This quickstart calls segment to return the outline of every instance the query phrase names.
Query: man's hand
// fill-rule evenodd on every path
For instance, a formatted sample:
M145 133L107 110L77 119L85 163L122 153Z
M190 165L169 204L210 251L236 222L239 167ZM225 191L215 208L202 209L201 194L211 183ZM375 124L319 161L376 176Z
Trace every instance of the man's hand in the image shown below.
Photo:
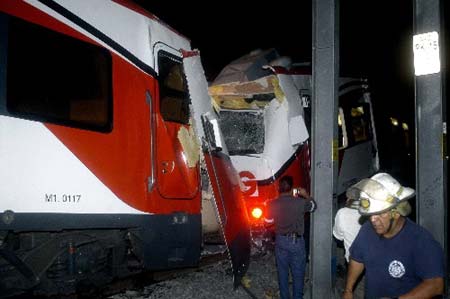
M306 198L304 199L309 199L310 197L309 193L306 190L306 189L300 187L296 190L298 190L297 194L301 197Z
M343 294L343 299L353 299L353 291L352 291L355 285L357 280L363 271L364 269L364 264L354 261L356 260L350 259L348 266L347 276L346 281L345 288Z
M353 292L350 290L344 290L342 294L342 299L353 299Z

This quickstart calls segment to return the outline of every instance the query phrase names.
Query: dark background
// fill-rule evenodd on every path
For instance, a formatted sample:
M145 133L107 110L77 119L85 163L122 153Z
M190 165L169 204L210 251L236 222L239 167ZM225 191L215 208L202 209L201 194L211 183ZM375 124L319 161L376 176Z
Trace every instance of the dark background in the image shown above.
M411 187L415 186L414 129L414 81L412 43L413 27L413 0L378 1L372 0L357 1L340 0L340 76L365 77L369 79L372 94L381 166L382 170L390 172L403 183ZM192 46L200 50L203 64L208 80L213 80L225 65L257 48L276 48L280 54L292 57L295 62L310 62L312 54L312 1L279 1L256 4L242 4L236 1L212 2L196 5L191 2L171 3L151 2L143 0L134 0L139 4L191 40ZM393 116L401 123L406 123L409 127L409 132L393 126L390 120Z

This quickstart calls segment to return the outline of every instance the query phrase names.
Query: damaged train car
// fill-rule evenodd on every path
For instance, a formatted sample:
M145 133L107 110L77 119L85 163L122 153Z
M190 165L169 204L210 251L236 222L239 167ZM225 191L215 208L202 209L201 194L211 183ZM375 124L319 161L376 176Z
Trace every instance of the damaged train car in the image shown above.
M310 180L309 172L310 168L309 139L311 112L311 65L294 65L289 58L280 56L275 49L254 51L232 62L223 69L209 87L209 92L219 116L219 123L234 166L238 171L245 188L244 193L248 213L255 231L261 226L265 210L265 202L278 196L277 182L283 175L291 175L294 180L294 187L302 187L309 190ZM339 154L338 195L343 194L346 188L360 179L369 176L378 170L379 166L374 121L368 84L364 79L341 78L339 90L339 113L338 117L339 139Z
M204 181L209 183L214 193L214 204L229 250L236 287L248 267L250 250L250 233L238 175L225 148L219 148L222 137L208 94L208 89L198 53L191 50L189 41L153 15L128 0L65 1L61 0L1 0L0 5L0 177L0 297L31 291L35 294L72 294L82 287L100 286L118 278L144 271L196 265L199 260L202 240L202 178L200 164L206 165Z

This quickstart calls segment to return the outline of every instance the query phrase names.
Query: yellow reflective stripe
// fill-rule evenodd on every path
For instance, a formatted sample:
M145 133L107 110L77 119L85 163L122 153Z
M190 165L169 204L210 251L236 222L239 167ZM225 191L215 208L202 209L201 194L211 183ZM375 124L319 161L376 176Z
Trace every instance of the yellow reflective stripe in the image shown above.
M402 185L397 192L396 195L399 196L400 196L400 194L404 191L402 190L404 189Z

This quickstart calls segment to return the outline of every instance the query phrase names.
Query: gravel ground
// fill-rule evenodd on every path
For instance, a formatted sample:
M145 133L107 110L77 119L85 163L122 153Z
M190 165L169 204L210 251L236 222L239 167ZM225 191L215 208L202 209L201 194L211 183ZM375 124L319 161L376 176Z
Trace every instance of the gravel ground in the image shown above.
M111 299L136 299L146 298L150 299L163 298L175 298L179 299L188 298L208 299L215 298L219 299L224 298L231 299L236 298L252 298L242 286L233 291L233 282L231 266L229 261L222 261L189 273L181 274L174 279L169 280L150 285L140 290L130 290L124 293L108 297ZM257 298L278 298L278 290L277 277L274 258L272 254L269 253L253 258L246 276L242 281L254 295Z
M248 294L242 286L233 291L233 283L231 267L229 261L223 261L204 267L193 272L179 274L173 279L152 284L138 290L129 290L126 292L109 297L109 299L161 299L170 298L185 299L189 298L208 299L247 299L251 298L266 299L274 299L279 298L276 267L274 255L272 251L268 251L253 255L247 275L243 278L243 283L252 294ZM343 287L345 271L341 269L337 271L336 288L336 293L339 294ZM307 270L305 281L305 298L309 298L309 279ZM363 298L362 291L355 293L355 299ZM335 298L341 298L338 294Z

